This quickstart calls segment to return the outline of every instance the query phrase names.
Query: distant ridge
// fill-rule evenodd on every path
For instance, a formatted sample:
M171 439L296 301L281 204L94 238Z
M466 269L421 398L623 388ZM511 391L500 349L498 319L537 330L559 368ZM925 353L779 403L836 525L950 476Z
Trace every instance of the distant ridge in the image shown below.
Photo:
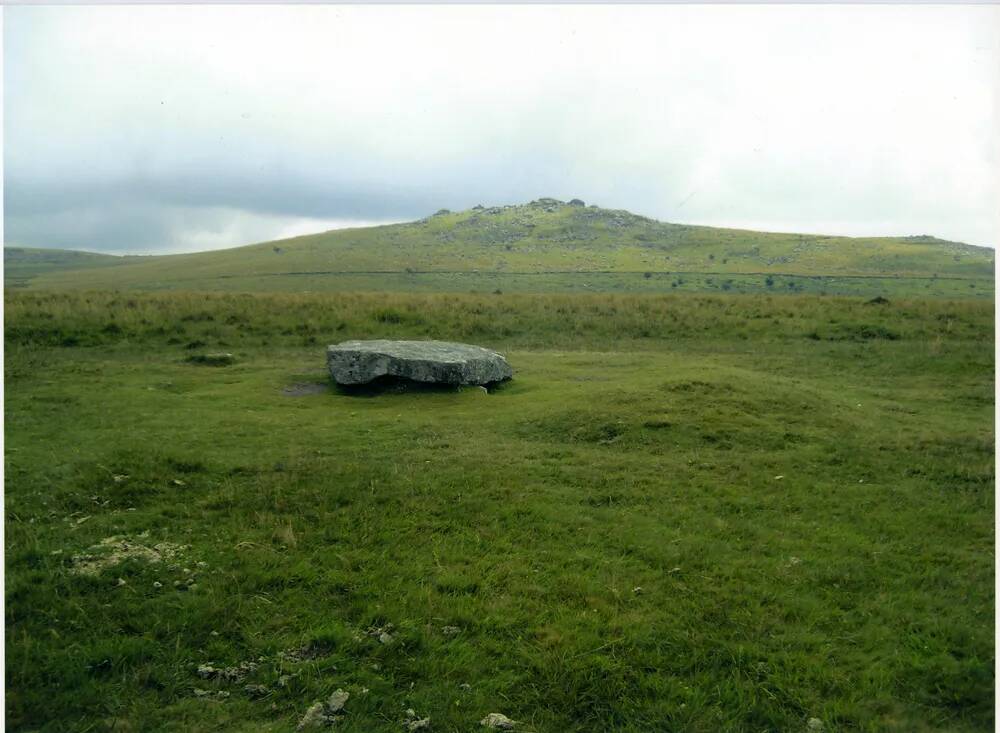
M522 205L478 206L455 213L444 209L414 222L328 232L204 253L139 257L118 257L61 250L5 248L5 286L51 289L158 289L269 291L377 290L636 291L822 292L832 294L894 293L946 297L993 296L994 250L925 236L889 237L851 237L762 232L661 222L623 210L605 209L582 202L543 198Z

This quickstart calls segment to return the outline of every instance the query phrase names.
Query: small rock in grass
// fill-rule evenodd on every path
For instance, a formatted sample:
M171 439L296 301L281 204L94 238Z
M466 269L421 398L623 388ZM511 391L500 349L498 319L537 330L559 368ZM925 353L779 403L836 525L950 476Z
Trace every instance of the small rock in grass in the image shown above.
M403 722L403 726L406 730L411 731L430 729L430 717L419 718L414 709L406 709L406 717Z
M266 696L270 691L268 687L258 684L249 684L244 686L244 691L250 698L258 698Z
M378 637L379 642L386 645L391 644L393 640L393 638L389 633L385 632L381 632Z
M229 682L241 682L250 674L256 670L258 666L256 663L247 661L231 667L221 668L216 668L209 663L201 664L197 669L197 674L206 679L219 678Z
M642 594L643 590L642 586L637 586L633 588L633 594L638 595Z
M227 691L212 691L195 688L193 691L196 698L222 700L230 697L230 693Z
M303 646L289 649L278 652L278 658L283 661L293 663L297 663L314 659L324 655L325 651L323 647L313 644L308 644Z
M330 697L327 702L327 708L330 713L336 713L343 709L343 708L350 696L349 693L341 689L337 689Z
M322 702L317 702L309 707L297 726L297 730L301 731L306 730L313 730L322 728L334 722L327 714L324 706Z
M443 626L442 629L442 633L446 635L456 635L461 633L461 628L456 626Z
M485 718L480 721L481 725L488 728L504 730L513 730L517 723L501 713L490 713Z
M825 727L821 719L815 718L810 718L807 722L807 731L814 732L823 731Z

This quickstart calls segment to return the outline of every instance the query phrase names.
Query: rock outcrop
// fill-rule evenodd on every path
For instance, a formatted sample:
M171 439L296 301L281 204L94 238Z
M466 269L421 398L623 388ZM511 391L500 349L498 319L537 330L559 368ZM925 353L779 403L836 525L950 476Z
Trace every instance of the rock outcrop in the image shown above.
M327 352L327 364L332 377L339 385L363 385L385 377L428 383L460 385L484 385L503 381L513 376L513 371L503 356L493 351L475 345L437 341L370 340L366 341L349 341L329 346Z

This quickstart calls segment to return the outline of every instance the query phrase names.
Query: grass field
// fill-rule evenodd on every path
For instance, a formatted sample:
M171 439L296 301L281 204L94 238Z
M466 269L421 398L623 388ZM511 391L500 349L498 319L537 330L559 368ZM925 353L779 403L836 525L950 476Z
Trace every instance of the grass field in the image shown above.
M995 251L925 236L857 238L760 232L665 223L621 211L541 199L528 204L439 213L416 222L330 232L212 252L180 255L78 260L65 253L40 266L45 251L26 249L4 252L8 270L7 287L46 289L197 290L244 292L338 292L368 290L411 292L659 292L804 293L855 296L993 298Z
M292 731L311 705L339 689L349 692L336 731L401 731L410 707L436 731L473 731L489 712L504 713L526 731L806 731L813 717L828 731L985 731L993 729L994 354L992 301L899 300L880 305L857 299L786 296L362 294L37 293L29 290L5 294L7 728L24 731ZM466 340L503 350L516 371L515 380L488 396L478 389L345 394L330 388L324 370L324 345L349 338L403 337ZM231 351L236 363L213 368L190 359L214 351Z
M46 274L65 271L76 271L84 269L118 266L142 260L138 257L126 257L70 250L12 247L4 247L4 288L25 288L33 279Z

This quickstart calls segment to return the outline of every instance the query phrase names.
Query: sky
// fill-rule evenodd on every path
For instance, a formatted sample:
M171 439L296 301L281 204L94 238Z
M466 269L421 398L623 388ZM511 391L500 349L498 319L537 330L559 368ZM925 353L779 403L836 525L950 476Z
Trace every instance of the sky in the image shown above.
M416 219L440 210L526 202L539 197L572 198L674 222L782 231L856 235L930 235L995 248L1000 237L1000 5L629 5L189 6L19 6L3 8L4 244L140 254L216 249L337 228Z

